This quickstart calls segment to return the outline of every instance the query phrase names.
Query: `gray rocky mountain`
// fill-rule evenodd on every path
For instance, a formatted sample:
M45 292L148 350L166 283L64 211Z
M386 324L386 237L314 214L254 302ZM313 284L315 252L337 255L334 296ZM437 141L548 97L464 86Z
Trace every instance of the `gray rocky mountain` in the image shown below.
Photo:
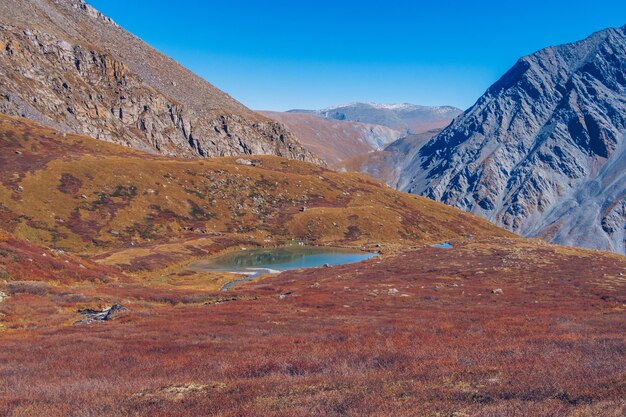
M281 124L251 111L226 94L129 33L82 0L0 0L0 112L15 116L23 116L65 132L85 134L101 139L126 145L145 151L183 157L200 157L248 154L270 154L319 163L323 162L298 143L297 139Z
M345 105L340 105L317 111L317 114L327 119L355 121L386 126L407 134L418 134L447 126L455 117L462 113L460 109L449 106L425 106L410 104L389 104L367 103L353 103Z
M542 237L557 243L610 250L625 254L626 194L626 27L597 32L585 40L565 45L547 48L521 59L468 110L405 162L403 173L399 181L399 188L412 193L418 193L480 215L522 235Z

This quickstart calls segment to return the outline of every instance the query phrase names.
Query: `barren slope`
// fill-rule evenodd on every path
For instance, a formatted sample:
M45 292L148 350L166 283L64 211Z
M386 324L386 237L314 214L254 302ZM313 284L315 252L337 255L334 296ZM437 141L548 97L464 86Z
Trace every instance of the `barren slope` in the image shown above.
M387 145L384 149L357 156L343 161L335 166L346 171L362 172L376 179L383 181L391 187L398 188L401 179L405 174L406 164L411 162L420 149L432 138L436 135L441 132L441 128L414 135L410 135L401 138Z
M401 180L400 189L436 199L482 216L524 236L541 236L557 243L604 249L626 254L626 203L626 152L626 27L600 31L580 42L545 49L523 58L483 95L477 103L419 151L409 164Z

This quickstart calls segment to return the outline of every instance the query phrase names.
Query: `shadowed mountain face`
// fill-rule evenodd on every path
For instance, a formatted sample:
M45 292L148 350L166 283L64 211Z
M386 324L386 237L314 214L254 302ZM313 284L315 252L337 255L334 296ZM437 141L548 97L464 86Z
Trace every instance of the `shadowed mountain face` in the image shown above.
M437 107L408 104L397 104L354 103L345 105L335 106L315 112L326 119L341 120L347 120L382 125L401 131L406 134L419 134L434 129L446 127L455 117L462 113L460 109L449 106L441 106Z
M108 18L81 0L0 0L0 111L9 115L26 117L68 133L85 134L145 151L175 156L190 157L224 156L246 154L269 154L314 162L321 162L298 143L294 136L280 124L253 112L229 96L121 28Z
M545 49L521 59L467 111L421 149L407 165L400 181L400 189L424 195L480 215L524 236L540 236L557 243L625 252L626 192L626 27L598 32L580 42Z

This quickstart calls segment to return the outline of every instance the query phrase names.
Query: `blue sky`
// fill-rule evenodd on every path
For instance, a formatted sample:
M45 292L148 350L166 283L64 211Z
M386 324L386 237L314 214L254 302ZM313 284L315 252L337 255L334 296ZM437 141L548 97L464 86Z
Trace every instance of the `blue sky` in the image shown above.
M473 1L432 0L427 3L412 1L269 0L261 1L229 0L216 1L114 0L88 0L92 5L159 50L172 57L249 107L258 110L314 109L355 101L372 101L386 103L407 102L428 105L453 105L466 109L520 57L547 46L581 39L598 30L626 25L626 1Z

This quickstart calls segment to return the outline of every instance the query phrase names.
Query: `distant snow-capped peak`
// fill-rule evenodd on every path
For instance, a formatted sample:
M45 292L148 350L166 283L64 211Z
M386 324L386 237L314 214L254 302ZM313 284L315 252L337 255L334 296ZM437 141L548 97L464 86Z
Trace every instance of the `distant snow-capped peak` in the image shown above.
M389 110L396 111L409 110L428 109L436 111L440 110L443 111L447 111L455 108L448 106L425 106L408 103L394 103L390 104L370 102L353 102L346 104L334 105L319 111L320 113L329 112L344 108L367 107L382 110Z

